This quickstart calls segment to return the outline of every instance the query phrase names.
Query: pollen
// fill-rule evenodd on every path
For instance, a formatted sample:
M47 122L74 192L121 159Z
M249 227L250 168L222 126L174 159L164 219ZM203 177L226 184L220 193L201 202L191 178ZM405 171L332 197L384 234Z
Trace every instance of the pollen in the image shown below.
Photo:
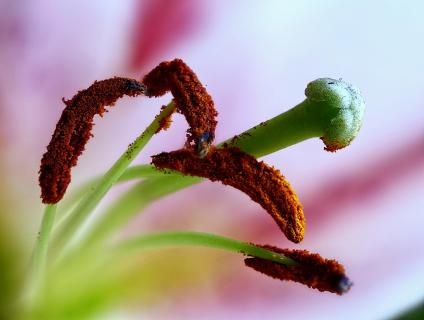
M47 147L47 151L42 158L39 174L39 182L41 189L41 196L43 203L56 203L62 199L71 180L71 168L77 164L78 158L84 150L86 144L92 135L93 119L96 114L101 116L106 111L105 106L113 106L116 101L125 95L130 96L137 96L145 93L145 86L136 80L116 77L109 79L95 82L87 89L80 91L70 100L63 100L66 106L57 124L51 140Z
M212 181L220 181L225 185L229 185L245 193L254 201L261 205L272 217L289 240L296 243L303 239L305 227L305 221L302 206L294 191L279 171L234 147L227 147L221 148L211 147L206 157L199 157L194 150L183 149L167 153L162 153L152 157L152 164L161 169L170 169L179 171L186 175L205 177Z
M180 59L161 63L144 77L142 81L146 88L146 95L158 97L163 95L169 91L172 93L177 110L184 115L189 125L187 133L187 140L186 147L193 143L202 153L207 146L203 148L199 145L203 143L202 137L207 133L208 137L207 143L211 144L215 137L215 129L217 124L216 117L218 113L215 109L213 100L199 80L194 72Z
M156 134L163 130L166 131L169 129L172 123L172 116L175 111L175 108L174 111L170 113L170 114L159 121L159 126L155 133ZM161 110L164 110L167 106L165 105L164 104L161 108Z
M297 250L283 249L271 246L263 246L263 248L286 256L296 261L297 265L286 265L255 257L250 257L245 259L245 265L257 271L276 279L301 283L309 287L322 291L327 291L341 295L349 291L353 284L345 274L345 270L343 266L335 260L326 259L315 253L311 253L305 250Z

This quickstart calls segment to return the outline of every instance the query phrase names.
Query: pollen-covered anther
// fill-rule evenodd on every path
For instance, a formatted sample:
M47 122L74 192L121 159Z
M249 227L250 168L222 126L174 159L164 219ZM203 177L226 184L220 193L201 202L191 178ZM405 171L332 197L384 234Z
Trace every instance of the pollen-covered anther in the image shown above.
M207 132L208 136L206 143L208 146L213 142L215 135L215 130L217 123L216 119L217 113L212 99L193 71L180 59L161 63L144 77L142 81L146 88L146 96L161 96L169 91L172 93L177 110L184 115L189 125L187 133L187 141L186 146L188 147L194 144L195 148L205 150L198 145L202 142L202 138Z
M283 255L296 261L297 265L286 265L255 257L250 257L245 259L245 265L257 271L276 279L290 281L298 282L320 291L327 291L341 295L349 291L353 284L345 274L344 268L341 264L334 260L325 259L318 254L311 253L305 250L295 250L285 249L269 246L262 246L266 249Z
M271 215L288 239L296 243L300 242L304 238L305 221L302 207L294 191L278 170L275 169L236 148L230 147L218 148L210 147L209 151L204 157L200 157L194 150L188 149L183 149L167 153L162 153L152 157L152 163L157 167L163 169L171 169L179 171L186 175L198 176L210 179L212 181L219 181L226 185L229 185L247 194L254 201L258 203Z
M125 95L132 96L137 96L145 93L145 85L133 79L116 77L109 79L95 82L88 88L77 93L71 100L63 101L66 106L62 113L46 152L43 156L41 161L39 181L41 189L41 195L43 203L56 203L62 199L71 180L71 168L77 164L78 157L81 155L87 142L92 136L91 132L93 125L93 119L96 114L101 116L106 111L105 106L113 106L116 101Z

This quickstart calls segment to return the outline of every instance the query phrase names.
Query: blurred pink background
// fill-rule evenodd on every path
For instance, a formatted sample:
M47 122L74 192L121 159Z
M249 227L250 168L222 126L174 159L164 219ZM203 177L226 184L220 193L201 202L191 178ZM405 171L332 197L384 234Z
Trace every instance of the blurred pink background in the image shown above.
M208 277L170 292L164 291L161 300L139 310L118 310L120 317L132 319L283 319L385 319L424 299L424 237L421 230L424 225L424 121L422 79L424 68L424 26L422 1L203 1L189 0L103 1L24 1L2 0L0 10L0 169L2 177L0 203L1 223L14 231L13 240L30 250L42 215L37 178L39 162L63 108L61 97L68 98L94 81L116 75L141 78L144 73L161 61L180 57L195 71L214 99L220 115L216 141L220 141L274 116L303 101L305 84L319 77L343 78L361 89L367 105L363 128L351 146L334 154L325 152L321 141L313 139L265 157L266 161L280 169L297 191L305 207L307 226L305 239L299 246L289 243L262 209L237 190L208 182L177 193L149 207L146 213L132 221L125 232L132 234L153 230L184 229L212 232L256 243L270 243L283 247L304 248L341 261L355 285L344 297L320 293L297 284L275 281L244 267L240 257L208 250L189 257L201 259L204 253L216 258ZM151 120L161 105L169 100L168 96L160 99L124 99L101 121L96 121L93 138L73 172L73 186L107 169ZM137 162L147 163L150 155L183 146L186 125L182 117L176 116L171 130L154 137Z

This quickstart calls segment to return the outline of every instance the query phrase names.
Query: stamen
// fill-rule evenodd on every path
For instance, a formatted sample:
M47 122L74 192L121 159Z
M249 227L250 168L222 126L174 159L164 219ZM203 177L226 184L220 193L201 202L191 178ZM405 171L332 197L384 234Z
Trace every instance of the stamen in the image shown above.
M203 177L215 181L219 181L226 185L229 185L249 195L252 200L260 204L274 219L289 240L298 243L303 239L305 226L305 221L302 207L294 191L279 171L271 167L236 148L229 147L221 148L211 147L209 153L201 159L193 150L183 149L167 153L162 153L152 157L152 163L157 167L163 169L172 169L182 172L183 174Z
M61 116L51 140L47 147L47 151L42 157L40 169L39 183L42 191L41 196L43 203L56 203L61 200L71 180L71 168L77 164L78 157L81 155L87 142L91 136L91 132L93 124L93 119L96 114L102 115L106 110L104 106L112 106L117 100L125 95L132 96L137 96L145 93L146 88L143 84L133 79L115 77L107 80L97 81L87 89L78 92L72 99L67 101L63 100L66 106Z
M145 76L142 81L147 89L146 96L162 96L170 90L174 98L178 111L184 115L190 127L187 132L187 141L186 146L189 147L194 143L196 149L200 150L199 154L203 153L207 153L208 146L213 142L215 135L215 130L217 123L216 119L217 113L212 99L198 79L195 73L179 58L169 62L162 62ZM208 133L208 137L205 142L201 140L205 133Z
M276 279L298 282L320 291L327 291L341 295L347 292L352 287L353 283L346 277L344 267L335 260L325 259L318 254L311 253L305 250L297 250L283 249L266 245L262 248L287 256L299 263L295 265L286 265L259 258L246 258L245 261L246 266L250 267L257 271Z

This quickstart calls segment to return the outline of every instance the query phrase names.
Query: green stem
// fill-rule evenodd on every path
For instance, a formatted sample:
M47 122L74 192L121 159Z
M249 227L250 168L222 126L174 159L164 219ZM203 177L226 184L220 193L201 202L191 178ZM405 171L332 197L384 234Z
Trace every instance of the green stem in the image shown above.
M188 246L198 246L215 248L233 252L242 253L251 256L268 260L287 265L296 265L297 262L285 256L248 243L225 237L207 233L184 231L175 231L139 236L133 239L127 240L117 246L117 252L123 253L135 251L165 247Z
M169 170L165 170L165 171L158 169L154 166L149 164L144 164L140 165L136 165L128 168L122 175L117 182L124 182L140 178L141 177L145 178L158 177L163 177L165 172L167 176L183 176L183 174L177 171Z
M258 158L288 147L308 139L322 136L324 132L324 121L319 121L322 117L311 104L309 100L306 100L289 110L273 118L259 124L230 139L220 143L219 146L226 144L230 146L237 147L244 151Z
M34 277L38 278L42 277L44 272L47 261L48 250L49 246L49 241L55 218L56 212L56 204L48 204L45 208L41 224L35 246L32 258L32 268L34 273Z
M56 229L54 241L55 249L58 249L69 243L69 241L89 215L111 187L125 171L129 165L141 151L147 143L160 127L161 120L171 115L175 108L174 102L170 102L160 113L145 130L128 148L115 163L106 173L94 189L88 192L72 212L66 222L62 223L60 227Z
M321 137L328 151L335 151L349 145L357 135L362 124L362 120L365 108L365 103L358 89L340 79L321 78L309 83L305 90L306 100L284 113L248 130L234 139L227 141L230 145L235 146L256 157L261 157L310 138Z
M184 179L175 179L175 176L167 176L159 178L152 178L137 184L122 196L102 215L97 223L95 223L88 233L83 236L79 244L84 247L100 242L116 230L116 226L122 226L132 217L134 212L138 212L144 207L155 200L160 198L172 192L173 190L182 188L189 183L201 182L201 178L195 177L184 177Z
M91 179L80 186L74 191L71 191L59 204L60 209L59 213L63 213L58 217L59 221L56 223L55 228L60 228L60 226L68 220L74 206L79 202L81 198L97 185L99 184L102 179L102 176L98 176ZM142 165L137 165L127 168L125 172L120 176L116 183L120 183L138 179L156 177L164 177L164 171L160 170L153 166L149 164L144 164ZM182 176L182 174L176 171L167 170L167 175Z
M49 250L50 236L53 228L56 212L57 204L47 204L45 207L40 227L38 233L33 252L30 260L29 271L25 278L21 294L18 299L18 303L22 306L20 311L32 308L37 301L38 293L43 283L45 276Z

